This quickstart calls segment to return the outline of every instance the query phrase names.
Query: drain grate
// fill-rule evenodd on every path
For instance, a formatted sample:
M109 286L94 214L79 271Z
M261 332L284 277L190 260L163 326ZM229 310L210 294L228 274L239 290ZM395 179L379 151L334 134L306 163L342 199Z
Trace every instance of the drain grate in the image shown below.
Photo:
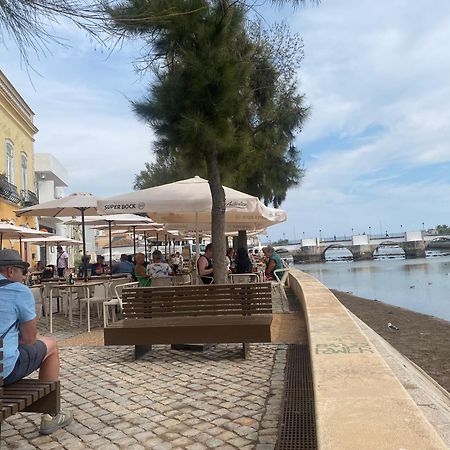
M294 450L298 449L307 450L316 450L317 446L315 420L314 399L311 367L308 346L303 344L293 344L288 346L286 358L286 366L283 405L278 435L277 450Z

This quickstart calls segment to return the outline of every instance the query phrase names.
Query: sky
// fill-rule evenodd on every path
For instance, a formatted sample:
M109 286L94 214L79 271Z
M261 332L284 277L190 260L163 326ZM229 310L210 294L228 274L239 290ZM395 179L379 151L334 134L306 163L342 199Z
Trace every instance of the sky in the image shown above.
M351 235L366 232L379 233L418 230L449 223L450 173L450 54L450 2L443 0L431 2L425 0L380 2L369 0L322 0L321 5L279 9L264 7L261 12L265 21L284 20L303 38L305 56L298 74L300 90L310 108L310 116L296 140L306 174L300 186L290 191L281 207L287 211L289 221L267 229L270 240ZM137 74L132 64L140 49L140 42L128 43L111 53L92 41L83 32L63 24L55 25L54 32L65 39L66 46L51 45L46 55L30 55L31 69L26 67L13 43L0 44L0 67L35 112L35 124L40 130L36 137L35 151L53 154L69 171L69 186L65 192L90 192L102 198L131 191L134 177L152 157L153 131L136 118L130 107L130 100L142 99L150 79Z

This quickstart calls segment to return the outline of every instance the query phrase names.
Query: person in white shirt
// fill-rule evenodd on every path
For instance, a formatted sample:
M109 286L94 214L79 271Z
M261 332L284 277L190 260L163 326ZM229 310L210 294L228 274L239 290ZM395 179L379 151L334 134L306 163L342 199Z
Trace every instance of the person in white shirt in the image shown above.
M152 254L152 263L147 266L147 275L152 278L156 278L161 277L168 276L172 275L172 270L169 265L169 264L162 262L162 254L160 250L155 250Z
M180 252L176 252L172 257L171 259L171 263L174 275L175 274L177 274L182 267L183 263L182 257L180 254Z
M64 277L64 272L68 267L68 263L69 257L67 253L65 252L61 246L57 246L57 264L58 277Z

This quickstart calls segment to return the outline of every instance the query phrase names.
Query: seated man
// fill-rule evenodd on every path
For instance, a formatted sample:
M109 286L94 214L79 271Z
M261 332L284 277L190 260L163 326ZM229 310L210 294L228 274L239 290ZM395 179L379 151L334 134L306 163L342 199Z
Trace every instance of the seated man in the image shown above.
M213 273L212 250L212 245L211 243L206 246L204 254L200 256L197 262L197 266L198 274L204 284L213 284Z
M147 275L153 278L163 277L172 275L172 270L168 264L162 261L162 254L160 250L155 250L152 254L152 262L146 267Z
M132 262L128 261L128 257L127 254L121 254L119 263L114 265L113 268L112 273L115 274L133 274L134 270L134 265Z
M92 265L90 262L90 255L86 255L82 257L80 267L79 265L78 272L78 276L80 277L87 276L91 276L92 274Z
M13 383L25 377L39 368L39 379L43 381L57 381L59 377L59 355L57 343L52 337L37 337L37 328L34 297L30 289L22 283L26 274L29 264L23 261L17 251L3 248L0 252L0 331L3 341L4 364L3 369L3 382L5 386ZM72 422L72 414L65 412L61 412L53 417L45 413L41 418L40 434L50 434Z

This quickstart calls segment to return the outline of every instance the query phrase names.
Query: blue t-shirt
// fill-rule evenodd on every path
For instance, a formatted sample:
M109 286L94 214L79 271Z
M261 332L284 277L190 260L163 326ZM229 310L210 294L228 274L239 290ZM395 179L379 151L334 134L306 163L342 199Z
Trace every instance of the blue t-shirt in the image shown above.
M28 322L36 317L34 297L30 289L19 282L15 282L0 287L0 336L14 323L18 320L22 323ZM19 331L17 326L11 329L6 335L3 340L3 353L4 357L3 370L3 378L6 378L13 370L19 355L18 344L19 346ZM0 280L6 278L0 274Z
M131 273L131 275L134 271L134 264L128 261L122 261L114 266L113 267L113 273Z

